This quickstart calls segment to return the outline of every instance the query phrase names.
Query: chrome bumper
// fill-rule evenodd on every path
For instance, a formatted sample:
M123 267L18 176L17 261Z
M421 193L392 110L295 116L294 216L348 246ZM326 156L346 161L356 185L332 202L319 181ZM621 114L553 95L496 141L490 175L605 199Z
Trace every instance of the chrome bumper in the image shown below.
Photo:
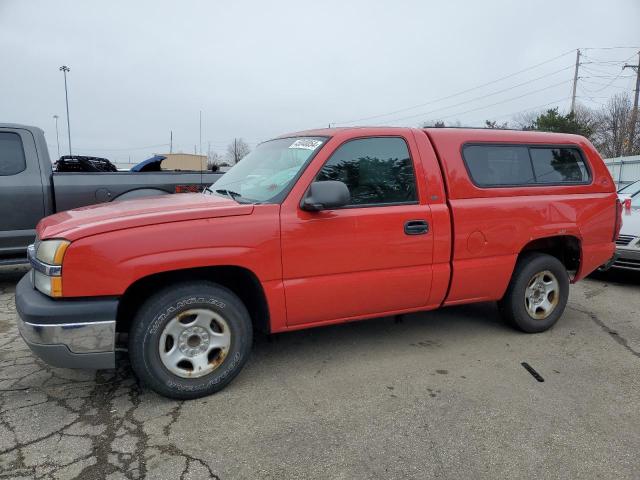
M33 289L28 273L21 279L16 288L16 305L19 316L17 326L23 338L32 351L48 364L58 367L71 368L104 369L115 367L115 351L117 299L84 299L54 300Z
M26 342L33 344L59 344L64 345L73 353L87 353L108 352L114 350L115 328L115 320L89 323L38 325L26 322L21 320L18 324L19 331Z

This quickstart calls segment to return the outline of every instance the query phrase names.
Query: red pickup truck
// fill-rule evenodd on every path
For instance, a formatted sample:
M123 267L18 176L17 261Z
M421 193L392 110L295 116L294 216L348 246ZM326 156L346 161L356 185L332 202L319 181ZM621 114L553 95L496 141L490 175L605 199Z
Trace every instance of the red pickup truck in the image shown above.
M504 317L523 332L541 332L551 327L565 310L570 282L579 280L612 257L622 214L611 176L593 146L584 137L562 134L474 129L348 128L316 130L290 134L263 143L203 193L115 202L63 212L43 219L38 226L36 243L28 250L33 269L18 283L16 295L20 332L33 351L49 364L68 367L107 368L115 366L115 347L126 338L133 372L154 390L172 398L194 398L220 390L238 374L250 353L253 331L279 332L475 302L498 301Z

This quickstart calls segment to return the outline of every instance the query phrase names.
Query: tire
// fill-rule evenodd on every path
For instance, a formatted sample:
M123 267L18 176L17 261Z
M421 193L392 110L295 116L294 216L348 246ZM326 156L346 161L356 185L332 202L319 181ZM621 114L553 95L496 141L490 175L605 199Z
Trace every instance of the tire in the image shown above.
M134 318L129 337L129 355L132 368L137 377L147 386L161 395L175 399L194 399L209 395L222 389L240 372L250 353L252 342L252 322L245 306L233 292L217 284L204 281L193 281L168 287L149 298L142 306Z
M569 290L569 277L563 264L556 258L546 254L533 252L524 254L517 263L506 293L498 305L503 318L514 327L526 333L539 333L547 330L555 324L564 312L567 303Z

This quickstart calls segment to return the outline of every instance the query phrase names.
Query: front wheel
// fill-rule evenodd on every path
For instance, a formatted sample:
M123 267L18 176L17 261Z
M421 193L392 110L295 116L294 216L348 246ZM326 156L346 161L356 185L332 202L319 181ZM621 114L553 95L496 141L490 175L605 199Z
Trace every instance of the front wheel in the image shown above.
M563 313L567 303L569 290L569 280L567 272L563 264L556 258L547 254L532 252L523 255L517 264L505 296L499 303L500 311L507 321L517 328L528 333L536 333L544 331L552 327Z
M244 305L233 292L217 284L199 281L170 286L153 296L143 305L134 319L129 339L129 354L133 370L140 380L161 395L177 399L194 399L211 394L223 388L239 373L248 357L252 342L252 326L250 317Z

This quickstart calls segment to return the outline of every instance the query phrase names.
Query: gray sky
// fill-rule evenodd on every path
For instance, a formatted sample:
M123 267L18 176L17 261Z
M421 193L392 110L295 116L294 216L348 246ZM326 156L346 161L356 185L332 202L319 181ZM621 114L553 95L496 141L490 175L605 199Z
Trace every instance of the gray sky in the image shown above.
M461 121L465 125L481 125L485 119L509 120L513 113L546 104L568 109L575 54L572 49L590 47L640 46L640 0L532 1L340 1L113 1L54 1L0 0L0 42L2 46L0 84L0 121L31 124L44 128L53 158L57 155L53 114L60 114L60 141L63 154L67 152L64 88L60 64L70 65L69 91L73 153L106 156L115 161L141 161L152 153L168 151L169 131L173 129L174 149L191 153L198 142L198 114L203 111L203 146L222 153L233 136L242 137L251 144L285 132L356 120L358 124L418 125L429 120ZM634 88L629 68L619 78L621 63L601 63L629 59L638 49L586 50L585 65L581 67L580 102L597 108L609 95ZM449 99L434 101L555 58L560 57L520 74Z

